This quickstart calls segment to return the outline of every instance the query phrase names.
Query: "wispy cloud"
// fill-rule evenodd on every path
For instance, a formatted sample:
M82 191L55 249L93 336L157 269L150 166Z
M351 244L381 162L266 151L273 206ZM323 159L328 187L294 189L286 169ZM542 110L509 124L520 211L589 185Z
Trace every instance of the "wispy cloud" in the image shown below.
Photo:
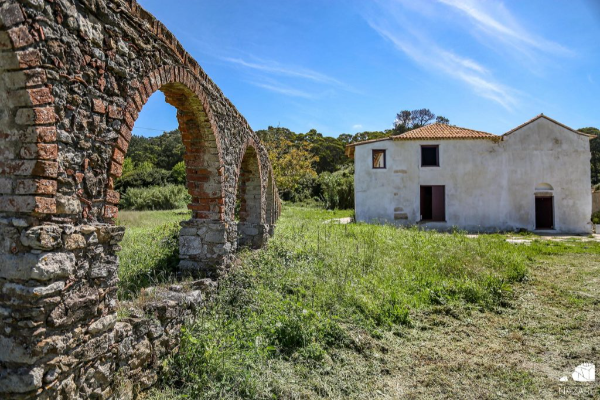
M573 51L555 42L546 39L533 33L522 25L517 20L501 2L476 0L438 0L439 2L456 10L468 19L480 31L486 34L491 38L502 42L509 47L529 56L533 58L535 50L550 54L564 56L574 55Z
M273 74L304 79L316 82L334 85L344 86L344 84L338 80L321 73L308 69L296 66L284 65L274 61L256 59L255 61L249 61L239 58L223 57L222 60L248 68Z
M501 81L497 74L497 68L488 66L494 53L500 53L504 60L510 57L521 63L524 72L532 73L538 75L546 68L555 64L553 60L559 57L569 57L575 55L574 51L563 45L543 37L535 32L533 25L520 22L505 6L503 2L495 0L433 0L416 2L412 0L374 0L373 5L364 7L364 17L371 27L383 37L393 43L396 48L425 69L444 74L465 84L480 96L492 100L508 110L514 110L524 94ZM476 51L470 52L465 55L459 50L449 47L446 39L440 36L440 29L457 31L462 31L484 45L493 49L493 53ZM486 60L487 64L482 63L481 59Z
M256 82L248 82L253 85L270 91L288 96L295 97L310 99L313 99L317 97L316 95L292 88L277 84L273 84Z
M400 21L381 20L377 21L368 20L369 25L382 36L394 44L397 49L401 51L417 63L425 68L443 73L466 84L479 95L496 102L508 110L512 110L517 103L516 91L498 82L491 74L488 69L473 59L463 57L448 50L442 49L429 39L410 30Z
M287 65L271 60L265 60L250 55L248 58L234 57L218 57L223 61L245 69L254 73L254 78L250 83L258 87L287 96L312 99L326 95L333 95L337 89L357 93L355 89L341 81L325 74L307 68L291 65ZM275 79L280 80L285 80L285 84L278 83ZM307 88L310 88L313 92L309 93ZM295 87L303 87L299 90Z
M363 125L359 124L356 124L352 126L352 129L355 130L359 130L363 128Z
M564 56L573 55L573 51L559 44L539 36L531 32L520 24L516 19L506 8L502 3L490 1L472 0L438 0L438 1L459 11L469 19L477 28L491 37L502 41L511 47L524 53L531 55L530 50L535 49L546 53Z

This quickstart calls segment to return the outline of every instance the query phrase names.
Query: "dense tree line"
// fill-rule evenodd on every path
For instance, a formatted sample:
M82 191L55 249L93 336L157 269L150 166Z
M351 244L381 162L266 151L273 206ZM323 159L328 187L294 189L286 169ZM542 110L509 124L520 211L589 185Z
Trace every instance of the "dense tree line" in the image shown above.
M578 131L589 134L597 136L590 141L591 159L591 173L592 185L600 185L600 132L599 128L589 127L579 129Z
M270 126L266 129L255 131L268 150L273 167L276 181L282 198L289 201L302 201L314 199L323 202L330 208L353 207L353 162L345 154L346 145L367 140L386 138L434 123L450 124L449 120L442 116L437 116L428 109L418 109L413 111L403 110L398 113L391 129L380 131L366 131L353 134L342 133L337 137L326 136L314 129L304 133L296 133L287 128ZM185 166L183 160L185 151L179 130L174 130L152 138L133 136L130 145L122 176L117 183L117 189L123 193L130 187L149 187L185 183ZM592 157L591 162L592 184L596 185L600 184L600 139L591 140ZM600 136L600 130L592 127L579 129L585 133Z
M155 137L148 138L143 136L133 135L129 145L127 156L124 163L122 176L116 183L116 188L123 194L130 187L138 188L142 187L161 186L169 183L180 184L185 184L185 167L183 161L185 150L179 130L174 130Z
M148 138L143 136L133 135L129 145L127 156L135 164L140 164L146 162L150 163L157 168L170 171L176 164L182 161L185 150L179 130L175 130L168 132L164 132L162 135Z

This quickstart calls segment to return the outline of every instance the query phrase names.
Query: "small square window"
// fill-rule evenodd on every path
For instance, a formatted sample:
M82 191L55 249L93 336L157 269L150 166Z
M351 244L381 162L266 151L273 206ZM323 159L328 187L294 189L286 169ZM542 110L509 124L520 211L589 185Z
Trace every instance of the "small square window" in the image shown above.
M439 145L422 145L421 148L421 167L439 167Z
M384 150L373 150L372 153L372 168L375 169L385 169L386 167L386 151Z

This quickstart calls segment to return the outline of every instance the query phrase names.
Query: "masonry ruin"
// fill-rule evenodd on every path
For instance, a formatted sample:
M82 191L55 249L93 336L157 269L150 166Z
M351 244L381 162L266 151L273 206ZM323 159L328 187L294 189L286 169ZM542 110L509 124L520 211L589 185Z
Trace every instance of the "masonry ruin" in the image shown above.
M131 0L0 0L0 398L76 399L81 398L124 398L155 383L159 359L176 348L178 328L215 284L209 279L198 279L185 291L179 284L158 290L143 310L131 309L126 317L117 319L118 253L125 229L114 224L120 197L113 184L120 175L134 123L145 102L157 89L163 92L167 102L175 107L186 151L185 158L192 219L183 223L180 235L180 271L198 278L212 278L231 262L238 245L258 248L264 244L280 212L280 203L266 151L246 121L163 24ZM239 222L233 216L238 188L240 199Z

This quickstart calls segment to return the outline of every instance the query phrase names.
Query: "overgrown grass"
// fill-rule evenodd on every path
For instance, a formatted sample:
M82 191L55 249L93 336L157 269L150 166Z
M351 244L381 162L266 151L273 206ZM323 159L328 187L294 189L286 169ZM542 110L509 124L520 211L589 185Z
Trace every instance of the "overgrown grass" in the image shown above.
M388 359L377 354L399 345L408 332L419 332L421 315L442 313L458 318L475 310L499 310L510 303L513 283L526 280L528 273L540 260L565 254L600 254L600 243L579 240L552 241L527 234L527 244L508 244L506 235L481 235L473 239L461 233L440 233L363 224L341 225L322 221L351 215L352 211L325 211L318 207L301 207L286 205L275 236L264 250L240 253L241 263L220 281L217 295L184 330L179 352L164 362L161 387L147 394L148 398L161 399L187 398L202 399L255 398L377 398L373 385L389 368ZM189 218L189 211L120 212L119 223L128 227L122 244L119 293L121 298L131 298L143 287L171 280L177 264L177 242L178 222ZM500 379L512 384L510 377Z
M185 209L169 211L120 211L117 223L127 227L124 238L121 244L122 250L119 254L120 259L119 274L120 281L118 290L119 298L128 299L135 297L141 288L172 280L178 263L178 236L180 228L179 222L190 218L190 213Z
M364 345L363 337L378 339L390 334L402 335L403 330L411 325L411 316L418 311L433 307L491 309L506 305L511 293L511 284L525 279L532 255L521 251L524 247L508 243L502 235L484 235L471 239L461 233L444 234L388 226L323 224L324 220L349 216L349 211L329 211L288 206L278 223L276 235L265 250L241 254L242 264L221 280L217 296L184 330L179 353L165 363L163 384L172 399L177 395L188 398L269 398L356 397L355 388L361 385L360 378L343 375L362 367L368 375L368 364L349 361L369 351ZM155 391L155 398L164 398L166 392ZM328 378L338 383L325 383Z

